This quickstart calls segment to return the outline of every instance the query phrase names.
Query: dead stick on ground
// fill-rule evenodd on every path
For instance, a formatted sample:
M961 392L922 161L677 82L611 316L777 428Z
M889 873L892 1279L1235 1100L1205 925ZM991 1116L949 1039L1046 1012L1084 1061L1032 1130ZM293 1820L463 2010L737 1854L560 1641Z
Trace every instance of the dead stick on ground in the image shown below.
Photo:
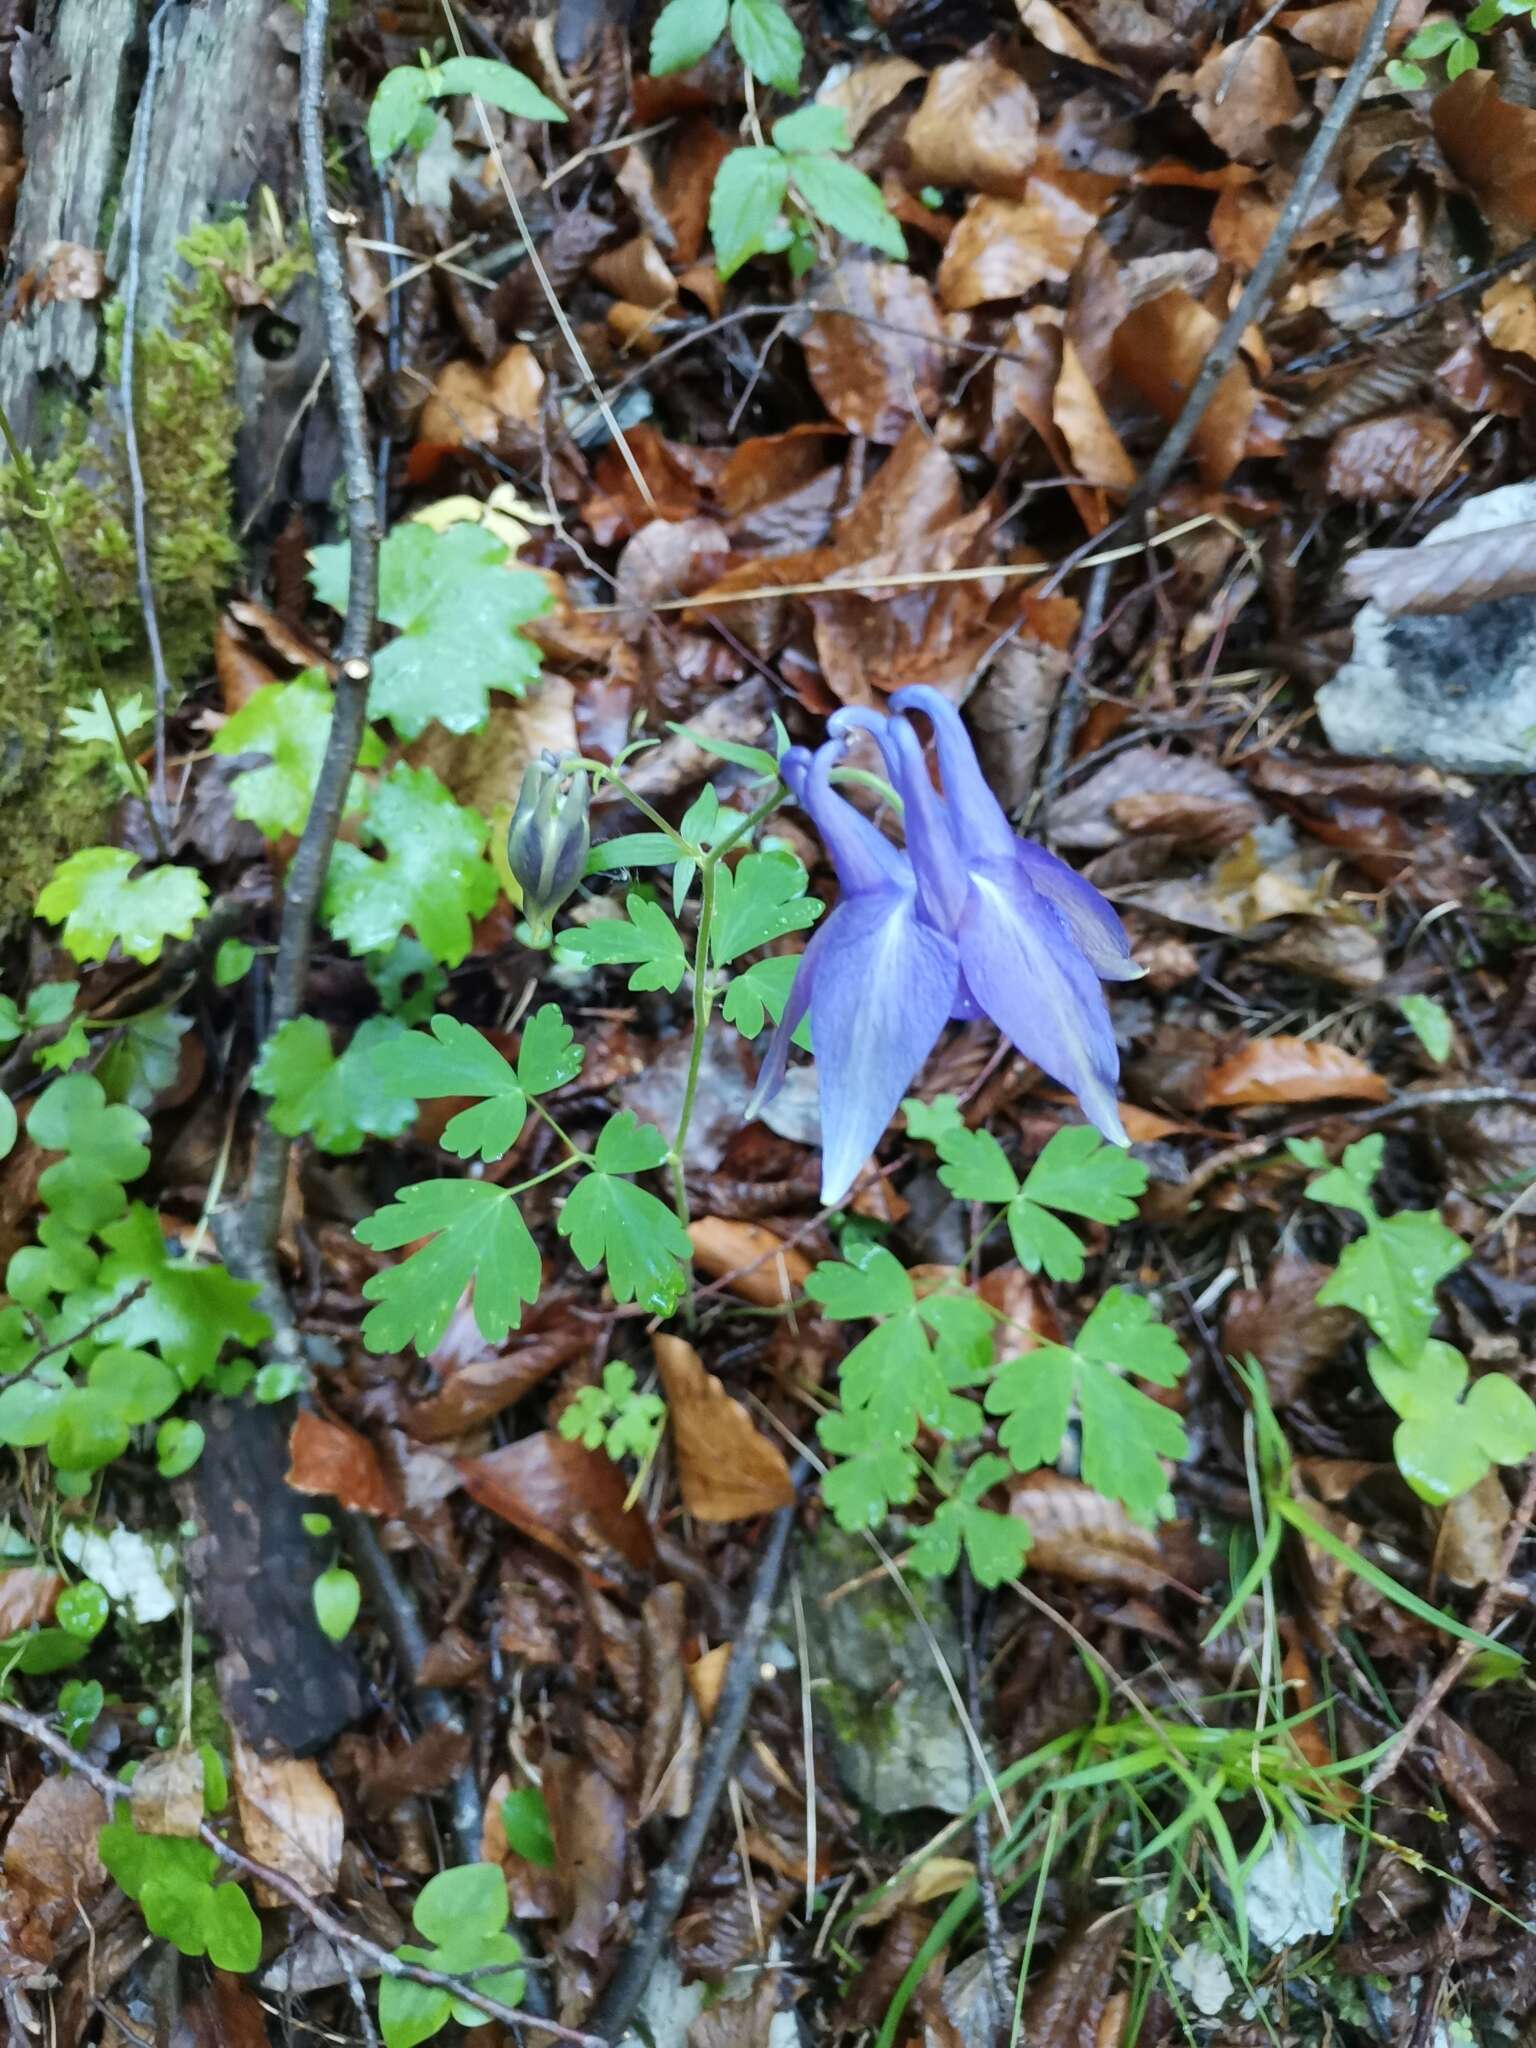
M1376 0L1358 50L1300 165L1288 199L1243 290L1214 341L1174 421L1136 487L1118 525L1142 522L1166 489L1195 436L1215 391L1231 366L1245 332L1265 311L1272 288L1334 149L1380 60L1398 0ZM1059 704L1050 762L1065 772L1082 704L1084 661L1075 664ZM1056 792L1048 771L1044 791L1047 806Z
M406 1979L445 1991L509 2026L541 2032L581 2048L608 2048L598 2037L489 1998L466 1979L405 1962L364 1935L358 1934L316 1902L288 1874L254 1860L227 1843L206 1820L199 1828L198 1838L231 1872L269 1887L332 1941L358 1953L378 1975ZM129 1803L129 1789L105 1771L87 1761L43 1719L0 1700L0 1721L51 1755L96 1789L111 1813L118 1803Z
M1383 1782L1397 1767L1443 1699L1456 1686L1481 1646L1473 1641L1463 1639L1417 1703L1387 1749L1362 1782L1362 1790L1370 1792ZM1495 1618L1496 1609L1521 1544L1536 1513L1536 1463L1532 1463L1520 1501L1511 1518L1496 1568L1482 1594L1468 1626L1477 1636L1486 1636Z
M590 2021L606 2043L618 2042L640 2002L685 1897L699 1855L736 1756L748 1712L759 1679L761 1646L770 1618L796 1510L793 1504L778 1511L770 1521L747 1610L736 1638L715 1712L699 1755L693 1803L677 1832L666 1860L652 1875L639 1925ZM797 1491L808 1469L803 1459L791 1471Z

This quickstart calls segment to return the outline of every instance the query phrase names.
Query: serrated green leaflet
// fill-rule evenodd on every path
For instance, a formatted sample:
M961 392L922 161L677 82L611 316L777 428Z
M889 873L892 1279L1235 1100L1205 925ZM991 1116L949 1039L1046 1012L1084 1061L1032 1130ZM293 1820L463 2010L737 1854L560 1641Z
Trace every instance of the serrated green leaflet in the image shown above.
M219 1263L196 1263L170 1255L155 1211L135 1203L123 1218L106 1226L100 1234L109 1249L96 1275L101 1307L142 1283L144 1291L95 1333L99 1343L141 1348L155 1346L189 1389L208 1376L226 1342L255 1347L271 1333L268 1318L254 1306L258 1285L236 1279Z
M475 1321L487 1342L498 1343L520 1322L522 1306L536 1299L541 1278L538 1252L510 1194L490 1183L468 1180L437 1180L406 1185L391 1203L357 1225L354 1233L362 1243L381 1250L395 1250L424 1237L430 1240L404 1260L371 1276L361 1291L374 1304L363 1324L364 1343L375 1352L398 1351L411 1344L424 1354L436 1347L464 1291L473 1283Z
M496 873L483 856L489 830L481 816L459 805L430 768L414 769L401 763L374 788L365 819L365 835L383 851L377 856L344 841L334 849L324 900L325 914L332 931L356 953L382 953L409 927L434 959L454 967L469 953L473 920L485 914L497 895Z
M722 1002L722 1016L749 1040L756 1039L770 1018L777 1024L787 1005L800 961L800 955L779 955L757 962L743 972L734 976L726 987ZM801 1042L798 1031L795 1042Z
M176 866L153 867L136 876L139 856L123 848L100 846L83 849L60 864L37 900L38 916L63 926L63 944L77 961L104 961L116 943L125 955L148 965L158 959L168 937L186 938L207 907L207 886L193 869Z
M656 18L652 29L649 54L651 74L663 76L692 67L707 53L726 27L729 0L669 0Z
M1020 1262L1029 1273L1044 1269L1053 1280L1077 1281L1085 1272L1082 1243L1052 1212L1060 1211L1110 1224L1129 1220L1146 1185L1146 1167L1087 1126L1069 1126L1055 1132L1021 1183L998 1142L988 1132L967 1130L947 1108L907 1103L908 1129L934 1143L942 1163L939 1178L959 1198L1006 1205L1008 1227Z
M686 1286L685 1263L692 1257L689 1237L673 1211L655 1196L619 1176L660 1167L667 1159L667 1147L660 1133L627 1111L610 1118L599 1137L594 1156L594 1170L582 1178L562 1207L557 1227L588 1271L604 1265L616 1301L635 1301L661 1315L673 1312Z
M804 51L800 33L780 0L732 0L730 15L731 39L739 56L758 81L790 94L798 89Z
M440 533L416 520L393 527L380 547L379 617L400 630L398 637L375 653L369 715L387 719L404 739L415 739L434 721L456 734L478 730L487 720L493 688L520 696L537 680L542 662L536 645L515 629L551 608L549 587L532 571L509 568L506 546L485 527L463 521ZM312 581L319 600L344 610L350 557L348 542L312 551Z
M745 854L733 870L722 865L717 877L714 921L711 928L711 956L717 968L726 966L745 953L785 935L809 927L821 913L822 904L806 895L806 873L799 861L789 854L772 852Z
M287 1135L309 1134L321 1150L335 1155L356 1151L366 1136L389 1137L409 1129L416 1116L414 1096L380 1084L380 1053L403 1036L403 1028L389 1017L365 1019L339 1056L333 1051L329 1031L317 1017L303 1016L286 1022L268 1041L252 1077L253 1086L270 1098L269 1118L275 1128Z
M544 1005L525 1026L516 1070L482 1033L445 1015L431 1019L430 1031L397 1035L378 1049L374 1062L383 1081L403 1094L424 1099L464 1095L484 1098L474 1107L457 1113L446 1125L440 1142L459 1158L500 1159L522 1133L529 1097L563 1085L579 1074L582 1053L556 1005Z
M628 983L632 991L664 990L675 993L688 969L688 958L679 932L663 909L635 891L626 897L626 918L604 918L582 926L567 927L557 937L559 950L588 966L637 963Z
M918 1532L909 1557L912 1569L925 1576L947 1576L956 1569L963 1549L978 1585L993 1588L1019 1576L1032 1539L1028 1525L1019 1518L980 1506L983 1495L1010 1476L1008 1460L989 1453L977 1458L967 1470L955 1495L939 1503L929 1523Z
M1082 1422L1081 1477L1096 1491L1122 1502L1133 1517L1147 1524L1155 1520L1168 1486L1160 1460L1182 1458L1188 1443L1179 1417L1123 1378L1125 1372L1163 1387L1174 1386L1188 1363L1173 1334L1155 1320L1145 1299L1113 1287L1094 1308L1072 1347L1048 1343L1002 1366L985 1396L987 1411L1005 1417L998 1439L1018 1472L1056 1462L1074 1402Z
M746 147L734 150L721 162L711 193L709 220L719 276L725 282L755 254L777 252L788 245L788 232L781 217L788 188L790 166L776 148Z

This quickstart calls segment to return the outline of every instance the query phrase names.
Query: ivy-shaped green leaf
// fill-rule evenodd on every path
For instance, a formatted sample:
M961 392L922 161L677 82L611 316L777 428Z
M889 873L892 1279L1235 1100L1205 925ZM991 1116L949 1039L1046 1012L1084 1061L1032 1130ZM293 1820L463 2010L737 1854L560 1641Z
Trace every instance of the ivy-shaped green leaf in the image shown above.
M367 1136L393 1137L409 1129L416 1119L415 1097L389 1085L381 1055L406 1034L391 1017L365 1019L339 1055L334 1052L329 1031L319 1018L307 1015L286 1021L268 1040L251 1080L256 1089L270 1098L268 1115L275 1129L289 1136L308 1134L320 1150L334 1155L355 1152Z
M1431 1505L1440 1506L1474 1487L1493 1464L1517 1464L1536 1452L1536 1403L1515 1381L1500 1373L1483 1374L1468 1387L1469 1371L1465 1357L1451 1346L1430 1339L1410 1364L1402 1362L1383 1346L1370 1347L1367 1363L1378 1391L1400 1418L1393 1444L1395 1461L1410 1487Z
M123 1214L127 1204L123 1186L141 1176L149 1165L149 1125L138 1111L123 1104L109 1105L102 1083L93 1075L69 1074L51 1083L36 1101L27 1119L28 1136L42 1150L63 1154L39 1176L38 1194L52 1215L84 1234Z
M221 727L210 748L217 756L265 755L269 766L242 770L231 779L234 815L254 824L268 839L303 833L332 724L333 696L322 671L312 668L290 682L262 685ZM384 757L378 735L365 731L358 756L361 767L375 767ZM355 809L362 801L362 786L354 781L348 807Z
M200 875L185 866L159 866L135 876L139 856L124 848L99 846L83 849L59 864L37 901L38 916L63 926L63 945L77 961L103 961L117 944L125 955L148 965L158 959L168 937L186 938L207 907L207 888Z
M99 1232L108 1249L94 1283L102 1307L142 1284L144 1290L96 1332L98 1343L143 1348L154 1346L189 1389L210 1375L226 1343L255 1347L270 1335L270 1321L255 1305L258 1285L234 1278L222 1264L173 1257L165 1242L156 1211L138 1202L122 1217Z
M399 763L374 789L364 821L365 836L383 851L377 857L348 842L335 846L325 896L325 915L332 931L356 953L381 953L409 926L434 959L454 967L469 953L473 920L485 914L498 893L495 871L483 857L489 829L480 815L459 805L432 771Z
M379 617L400 630L396 639L376 651L369 715L388 720L403 739L416 739L434 720L455 734L478 730L488 719L492 689L520 696L538 680L542 660L537 646L516 628L549 610L553 600L545 580L530 570L509 567L506 545L482 525L461 521L440 533L416 520L393 527L382 544L379 568ZM341 611L345 606L351 547L344 542L312 551L312 581L319 600Z

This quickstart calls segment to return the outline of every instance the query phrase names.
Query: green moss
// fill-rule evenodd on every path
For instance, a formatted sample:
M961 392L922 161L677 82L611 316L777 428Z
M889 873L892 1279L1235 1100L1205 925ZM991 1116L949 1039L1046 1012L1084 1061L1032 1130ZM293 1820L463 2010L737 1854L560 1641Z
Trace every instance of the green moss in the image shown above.
M307 252L270 235L254 238L244 219L204 225L179 245L192 277L177 287L170 326L140 335L135 358L135 420L145 486L150 564L168 673L177 685L208 663L219 598L238 564L229 472L239 420L234 398L232 279L248 280L275 298L309 265ZM7 626L0 640L0 799L10 826L0 888L0 933L29 916L36 894L59 859L100 832L116 795L110 764L94 749L81 749L57 738L64 711L92 695L91 671L37 517L24 504L13 467L0 467L0 588L6 595ZM53 533L87 612L113 692L152 691L137 581L125 452L115 393L121 360L121 306L108 308L105 382L90 403L51 422L57 453L36 469Z

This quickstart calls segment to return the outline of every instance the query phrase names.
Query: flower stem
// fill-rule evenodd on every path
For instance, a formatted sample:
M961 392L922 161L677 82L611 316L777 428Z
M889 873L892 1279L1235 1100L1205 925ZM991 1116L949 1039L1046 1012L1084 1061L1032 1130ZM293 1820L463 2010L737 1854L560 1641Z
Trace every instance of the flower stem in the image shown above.
M700 907L693 966L693 1036L683 1098L670 1158L675 1210L682 1228L688 1229L690 1217L684 1167L685 1144L696 1105L705 1039L714 1002L708 967L716 896L719 850L705 859L701 867ZM696 1317L691 1266L687 1275L686 1318L691 1328Z

